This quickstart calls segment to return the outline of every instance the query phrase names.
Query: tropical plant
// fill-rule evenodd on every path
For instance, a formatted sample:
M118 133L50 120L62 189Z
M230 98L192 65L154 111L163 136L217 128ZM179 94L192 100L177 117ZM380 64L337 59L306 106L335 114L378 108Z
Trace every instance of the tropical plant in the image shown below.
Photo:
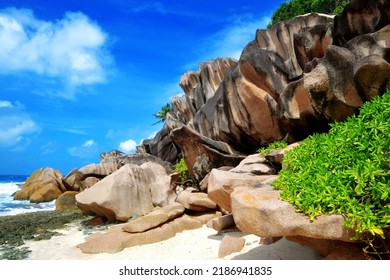
M298 146L285 154L284 161L285 168L280 172L278 180L274 183L274 187L281 190L281 198L286 201L296 206L297 210L308 215L311 220L322 214L340 214L346 217L345 226L354 230L357 234L356 238L369 235L384 240L384 229L390 229L390 90L381 97L376 97L362 106L359 115L350 117L345 121L332 124L329 132L325 134L316 134L307 138Z
M349 2L349 0L292 0L281 4L277 10L272 14L271 21L268 25L269 28L278 23L292 18L296 16L312 12L331 14L336 15L341 13L343 9Z
M266 156L271 152L275 150L280 149L287 147L287 143L284 141L275 141L271 143L268 146L258 149L258 152L263 155Z
M160 111L158 111L155 115L154 113L154 117L159 118L160 120L153 124L161 123L159 122L165 122L166 118L168 113L172 111L171 103L167 103L166 105L162 107Z
M181 183L181 184L184 188L195 185L194 184L194 181L192 177L189 172L188 168L184 160L184 158L181 158L179 162L175 165L175 172L180 173Z

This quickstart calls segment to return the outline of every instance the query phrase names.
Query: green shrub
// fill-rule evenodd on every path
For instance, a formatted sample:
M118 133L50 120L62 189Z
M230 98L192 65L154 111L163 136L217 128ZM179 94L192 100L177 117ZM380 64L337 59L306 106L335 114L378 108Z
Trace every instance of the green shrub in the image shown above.
M370 234L384 239L383 229L389 228L390 224L390 97L390 90L381 97L376 97L362 106L359 115L350 117L346 121L332 124L330 131L326 134L316 134L307 138L297 147L285 154L284 161L286 168L281 171L279 179L274 183L274 187L281 190L281 198L286 201L296 206L299 211L309 215L312 220L317 216L324 213L331 214L341 214L346 216L345 226L356 231L357 237Z
M175 165L175 172L180 173L181 183L182 186L185 187L192 186L194 183L193 179L189 172L188 168L183 158Z
M278 23L292 18L301 15L312 12L330 14L337 15L341 13L344 8L349 2L349 0L292 0L282 3L273 14L271 18L271 22L268 24L268 28L269 28Z
M266 146L268 147L263 147L258 150L259 153L265 156L266 156L271 152L274 150L281 149L287 147L287 143L284 141L276 141Z

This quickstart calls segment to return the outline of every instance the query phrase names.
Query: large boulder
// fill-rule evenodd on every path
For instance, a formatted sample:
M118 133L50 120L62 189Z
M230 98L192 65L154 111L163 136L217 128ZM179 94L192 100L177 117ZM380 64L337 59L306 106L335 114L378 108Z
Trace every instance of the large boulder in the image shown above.
M233 172L215 169L213 169L210 174L208 178L208 195L213 201L217 203L219 207L229 212L232 210L231 205L231 194L235 188L239 187L252 188L258 184L266 182L270 182L276 179L278 175L255 175L251 173Z
M173 164L176 163L180 153L180 151L172 140L170 136L170 131L165 124L162 129L151 139L144 140L142 144L142 148L145 153L155 156L165 161L169 162Z
M252 189L242 188L238 188L231 194L232 212L236 225L241 231L257 235L261 237L300 236L318 239L326 239L352 242L350 238L354 236L354 231L347 230L344 226L344 217L340 215L322 215L311 221L309 217L301 213L297 212L294 206L284 201L280 200L280 191L276 190L269 184L264 184Z
M16 200L29 200L35 203L45 202L49 202L54 200L58 198L66 189L62 183L62 175L60 171L49 168L42 168L35 171L26 181L23 185L23 188L15 193L13 197Z
M55 206L56 204L56 210L62 210L60 211L68 210L72 210L77 209L76 201L75 196L80 192L72 191L67 191L63 193L56 199L56 201Z
M314 132L328 131L328 124L335 121L342 121L358 111L363 103L384 92L390 85L390 65L388 61L388 54L390 47L390 26L387 26L376 32L355 37L341 47L333 45L328 47L323 59L314 61L302 78L289 84L280 97L279 104L279 117L288 134L289 141L301 140Z
M144 215L150 212L157 206L165 206L173 202L176 198L176 193L171 187L171 177L167 175L166 171L161 165L151 162L147 162L140 166L132 164L126 164L118 170L100 181L90 188L85 190L76 196L77 205L84 214L96 214L100 216L104 216L111 222L116 220L121 221L126 221L131 217Z
M284 138L285 132L278 122L277 108L280 95L291 81L298 79L302 76L307 63L313 59L322 57L332 41L332 31L333 17L324 15L309 14L304 16L300 16L277 25L267 30L257 30L255 39L246 46L237 64L232 67L226 74L220 86L214 95L196 114L191 125L200 135L219 141L223 141L239 152L252 153L261 146ZM177 145L182 149L182 145Z
M344 9L341 14L335 17L334 24L334 44L336 45L343 46L346 42L359 35L374 32L382 28L390 23L389 11L390 9L390 2L387 0L352 0Z
M105 232L94 234L86 238L85 242L77 246L84 253L116 253L123 250L124 248L146 244L156 243L173 237L178 233L187 230L195 229L199 228L209 220L216 217L220 216L220 212L215 212L196 216L184 215L162 225L140 233L130 233L123 230L126 224L112 227Z
M217 168L223 166L237 166L245 157L245 156L237 152L224 142L212 140L199 134L188 126L182 126L182 127L175 129L171 132L171 136L174 142L180 147L187 167L190 173L194 176L197 181L201 181L213 168Z
M154 228L172 220L180 216L184 213L185 209L183 205L180 202L176 202L169 205L163 207L159 207L155 209L151 212L130 222L123 226L123 230L130 233L134 233L143 232Z
M103 162L105 163L94 164L90 164L79 169L74 169L62 179L63 183L66 187L67 190L72 191L81 191L92 186L94 183L118 170L117 164L113 162Z
M173 173L172 164L166 161L165 161L158 157L150 154L126 154L117 150L113 150L107 153L100 153L100 163L106 163L111 162L117 165L118 169L127 164L132 164L140 166L145 163L150 162L156 163L164 167L168 175L169 174Z

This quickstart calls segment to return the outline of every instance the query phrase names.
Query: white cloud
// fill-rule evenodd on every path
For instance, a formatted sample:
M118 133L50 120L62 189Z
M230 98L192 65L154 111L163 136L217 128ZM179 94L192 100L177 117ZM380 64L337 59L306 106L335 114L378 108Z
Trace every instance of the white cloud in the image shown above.
M7 107L11 108L13 107L12 103L8 101L4 101L0 100L0 108L7 108Z
M82 144L78 146L74 146L67 149L67 151L71 156L84 159L90 158L98 156L99 152L98 149L98 145L95 141L91 139L86 141Z
M233 17L232 17L229 24L219 31L204 40L200 45L201 56L197 58L197 60L186 65L187 69L196 69L200 61L204 61L221 57L228 57L238 59L246 45L251 41L255 39L256 29L265 29L270 20L270 16L256 17L250 14L245 14Z
M0 101L0 147L14 147L18 145L23 146L31 142L27 136L28 135L35 133L39 131L38 125L34 122L30 116L24 111L24 107L21 103L17 102L13 104L9 101Z
M135 150L137 146L136 142L134 140L130 139L125 141L124 141L119 144L119 148L124 152L128 153L132 151L136 151Z
M89 148L90 147L94 146L96 144L94 140L88 140L81 146Z
M63 19L55 21L45 21L37 19L31 10L9 8L0 10L0 74L7 74L28 71L47 78L59 79L64 89L56 93L71 99L79 87L105 82L108 74L106 69L112 59L106 48L108 37L99 26L82 13L66 13Z

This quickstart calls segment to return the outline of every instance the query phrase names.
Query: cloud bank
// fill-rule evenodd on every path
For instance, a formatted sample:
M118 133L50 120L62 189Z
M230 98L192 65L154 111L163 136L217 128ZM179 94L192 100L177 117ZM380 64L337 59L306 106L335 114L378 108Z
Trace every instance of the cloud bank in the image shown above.
M113 60L107 48L108 36L98 25L82 13L66 13L63 19L55 21L44 21L36 18L32 11L25 9L7 8L0 11L0 75L17 74L23 72L31 72L41 77L53 79L63 86L63 90L57 90L57 94L71 99L80 87L92 85L105 82L108 75L108 67Z
M34 134L39 131L39 127L35 122L25 111L23 104L17 102L14 104L9 101L0 100L0 147L16 147L22 149L25 145L29 143L28 135Z

